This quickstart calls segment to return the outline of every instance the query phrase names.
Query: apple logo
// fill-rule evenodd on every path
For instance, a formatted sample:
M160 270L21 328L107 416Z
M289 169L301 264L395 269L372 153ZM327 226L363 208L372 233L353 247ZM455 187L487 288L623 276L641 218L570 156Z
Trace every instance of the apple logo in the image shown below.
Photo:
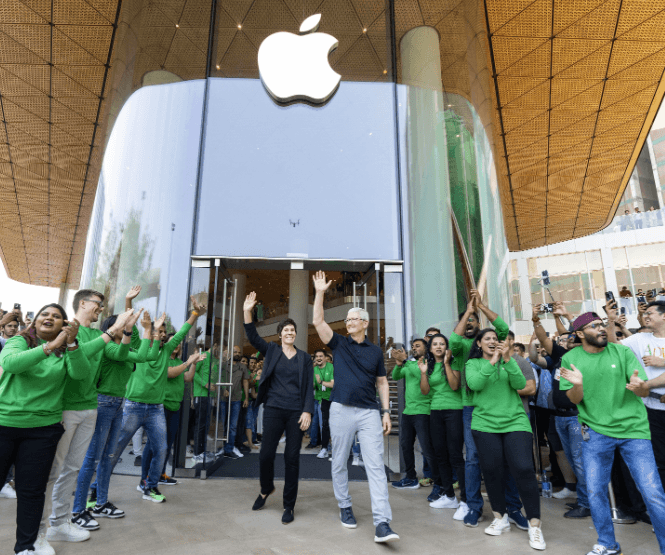
M260 76L265 88L275 101L281 104L287 104L300 101L315 105L325 104L335 93L342 77L332 69L328 61L328 55L338 47L338 40L329 34L315 32L320 25L321 13L307 18L302 24L298 35L287 32L278 32L269 36L261 43L258 53L258 61Z

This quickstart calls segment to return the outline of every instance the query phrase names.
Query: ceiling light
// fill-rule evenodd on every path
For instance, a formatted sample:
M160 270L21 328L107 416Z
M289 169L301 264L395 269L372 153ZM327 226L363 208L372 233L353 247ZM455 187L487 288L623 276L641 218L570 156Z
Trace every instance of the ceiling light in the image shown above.
M175 24L175 27L178 28L179 28L179 24Z
M452 104L447 104L447 107L452 107Z
M218 70L220 70L220 66L218 63L216 66L217 71Z
M242 29L242 25L240 24L238 24L237 27L239 30Z
M363 33L366 33L367 32L367 28L363 28Z
M384 75L387 74L387 69L384 69L383 72Z

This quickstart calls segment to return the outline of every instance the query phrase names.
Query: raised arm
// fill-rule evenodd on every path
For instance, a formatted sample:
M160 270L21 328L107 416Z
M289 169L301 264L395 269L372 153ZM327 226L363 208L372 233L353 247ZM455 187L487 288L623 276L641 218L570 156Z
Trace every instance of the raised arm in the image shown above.
M269 347L269 343L267 342L259 335L253 322L252 312L256 304L256 292L251 292L246 298L243 304L244 324L245 332L250 343L256 349L265 356Z
M472 293L476 298L475 302L478 308L485 316L489 322L494 322L498 319L498 314L494 312L482 303L480 295L477 291L473 290ZM501 341L506 338L499 337L499 335L497 332L497 336Z
M536 346L536 341L537 337L535 333L531 337L528 347L529 360L543 369L547 369L547 362L538 352Z
M454 329L454 333L461 337L464 337L469 318L474 315L476 310L475 301L476 297L474 296L472 291L471 297L469 301L465 312L460 320L457 324Z
M329 325L324 321L324 311L323 304L325 293L332 283L333 280L326 282L325 272L317 271L313 278L315 293L313 312L313 323L321 340L327 345L333 337L333 332Z
M429 382L427 371L428 371L428 365L423 356L418 361L418 367L420 371L420 382L419 382L421 393L424 395L428 395L430 391L430 387Z
M553 342L551 338L547 337L547 334L540 320L539 313L540 315L540 305L533 305L532 312L532 320L535 335L540 343L551 356L553 349ZM535 362L540 365L538 362L531 360ZM540 367L547 367L546 363L545 366Z
M134 285L129 291L126 296L125 301L125 310L128 310L132 308L132 303L134 298L135 298L140 294L141 290L141 285Z
M444 357L444 366L446 374L450 388L454 391L458 390L461 384L460 372L453 370L451 365L452 353L450 350L446 350Z

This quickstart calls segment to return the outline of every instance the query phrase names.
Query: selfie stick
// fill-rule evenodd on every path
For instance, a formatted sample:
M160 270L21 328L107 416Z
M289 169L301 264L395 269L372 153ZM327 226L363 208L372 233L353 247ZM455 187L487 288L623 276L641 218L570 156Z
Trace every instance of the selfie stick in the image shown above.
M541 286L545 288L547 291L553 303L556 302L549 288L543 283L544 279L542 278L538 280L541 284ZM564 328L567 328L566 324L562 316L557 316L560 322Z

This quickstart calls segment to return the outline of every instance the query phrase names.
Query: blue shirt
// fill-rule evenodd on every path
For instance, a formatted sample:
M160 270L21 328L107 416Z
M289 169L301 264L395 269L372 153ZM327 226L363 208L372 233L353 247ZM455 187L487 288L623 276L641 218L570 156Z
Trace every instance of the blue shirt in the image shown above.
M376 390L376 377L386 376L383 353L379 347L371 343L366 339L359 344L350 337L334 333L328 345L334 355L335 374L334 378L335 382L330 401L345 405L363 408L378 409Z

